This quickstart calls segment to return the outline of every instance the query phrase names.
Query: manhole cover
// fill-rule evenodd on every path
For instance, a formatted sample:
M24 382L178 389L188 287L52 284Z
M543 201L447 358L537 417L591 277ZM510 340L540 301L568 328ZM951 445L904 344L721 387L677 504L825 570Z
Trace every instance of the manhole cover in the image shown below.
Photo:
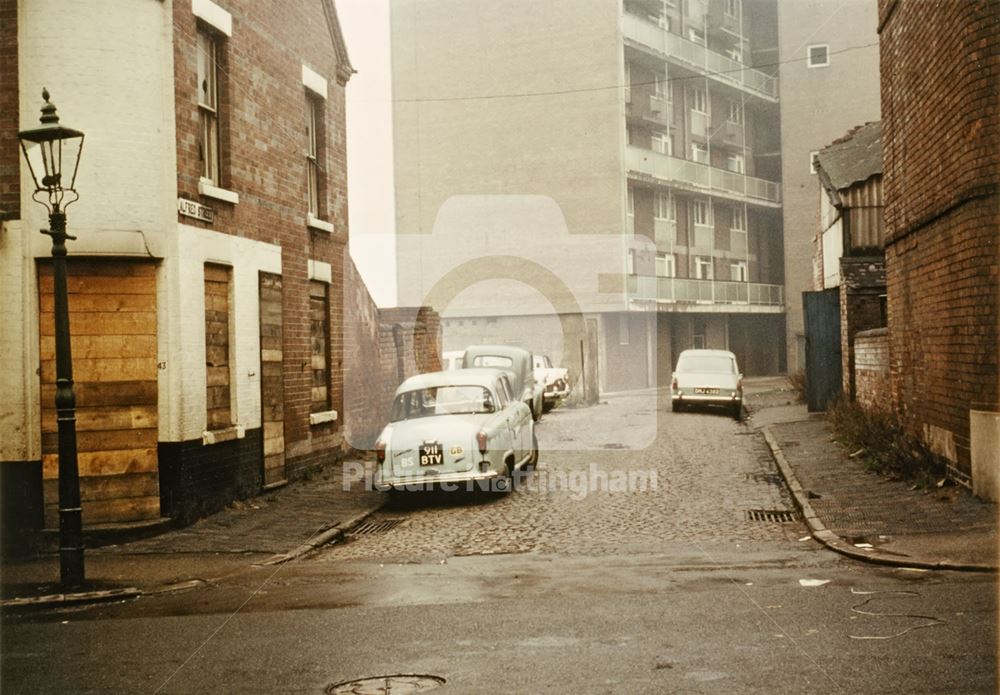
M422 693L445 684L446 680L441 677L430 675L408 674L401 674L360 679L329 685L325 691L326 695L407 695L413 693Z
M751 509L746 512L748 521L756 521L778 523L788 523L796 521L797 517L797 513L792 510L773 510Z
M382 520L377 520L365 521L345 534L349 536L372 535L379 534L387 532L403 523L406 519L386 519Z

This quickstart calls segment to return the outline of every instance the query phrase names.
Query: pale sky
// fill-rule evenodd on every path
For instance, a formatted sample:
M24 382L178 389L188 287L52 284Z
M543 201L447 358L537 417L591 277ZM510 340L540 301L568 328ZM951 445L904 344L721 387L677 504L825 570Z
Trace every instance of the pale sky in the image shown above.
M352 64L357 71L347 83L346 97L348 194L350 237L350 252L376 303L381 307L396 306L395 224L392 135L391 73L389 29L389 0L337 0L336 7Z

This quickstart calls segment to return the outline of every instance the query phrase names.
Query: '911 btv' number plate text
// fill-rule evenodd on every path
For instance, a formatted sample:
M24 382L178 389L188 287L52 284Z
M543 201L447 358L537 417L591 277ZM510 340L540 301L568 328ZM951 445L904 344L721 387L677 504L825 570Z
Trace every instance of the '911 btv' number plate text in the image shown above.
M420 466L442 465L443 461L443 455L440 443L425 443L420 449Z

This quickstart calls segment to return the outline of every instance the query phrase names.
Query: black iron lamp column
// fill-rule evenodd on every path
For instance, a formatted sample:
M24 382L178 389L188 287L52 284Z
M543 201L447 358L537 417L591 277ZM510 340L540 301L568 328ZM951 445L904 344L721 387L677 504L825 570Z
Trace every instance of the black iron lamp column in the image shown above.
M65 208L79 197L74 187L84 136L82 132L60 125L55 105L50 102L48 90L42 89L43 104L39 127L19 132L18 137L35 186L32 199L45 206L49 213L50 230L40 230L52 238L56 370L56 405L58 434L58 472L60 568L61 583L68 587L82 585L85 579L81 505L77 453L75 402L73 385L67 286L66 241L76 238L67 234Z

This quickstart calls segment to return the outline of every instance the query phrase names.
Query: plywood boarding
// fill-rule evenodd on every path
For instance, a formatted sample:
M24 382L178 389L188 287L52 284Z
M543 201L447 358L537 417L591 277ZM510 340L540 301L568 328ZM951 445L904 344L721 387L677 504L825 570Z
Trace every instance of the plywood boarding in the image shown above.
M88 259L69 259L68 280L71 343L77 422L78 463L84 523L127 522L159 517L157 445L157 413L156 264L147 262ZM40 365L43 471L46 526L58 526L58 441L54 403L55 391L55 358L53 281L51 263L43 262L38 265L40 320Z
M312 347L311 367L312 373L311 412L320 412L329 410L329 342L330 344L328 284L317 281L309 281L311 343Z
M283 346L282 277L262 272L259 278L260 331L261 355L261 392L264 447L264 485L270 485L285 480L284 411Z
M230 367L229 359L230 347L230 332L229 317L230 303L231 269L225 266L206 264L204 270L206 352L207 398L207 430L223 430L232 425L231 414Z

